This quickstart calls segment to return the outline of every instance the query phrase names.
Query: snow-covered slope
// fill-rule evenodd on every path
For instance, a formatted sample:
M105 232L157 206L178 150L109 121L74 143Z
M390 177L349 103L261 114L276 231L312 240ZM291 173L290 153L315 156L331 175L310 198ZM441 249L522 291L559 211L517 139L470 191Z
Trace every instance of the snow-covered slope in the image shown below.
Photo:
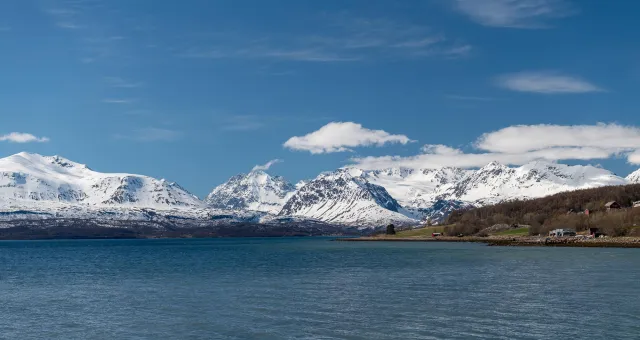
M279 176L272 176L261 170L253 171L248 174L242 174L234 176L225 183L215 188L207 197L205 201L208 205L214 208L237 210L249 210L265 212L273 214L277 214L288 199L294 194L296 187Z
M471 171L448 167L438 169L421 169L399 168L391 168L382 170L362 171L362 175L370 182L384 187L389 193L393 197L405 208L427 208L432 206L437 200L435 194L439 188L448 184L457 182ZM356 170L351 170L352 173L357 173Z
M289 199L280 212L280 216L294 216L310 218L332 223L348 224L362 226L383 225L389 223L403 224L416 222L400 205L383 187L373 184L352 169L340 169L334 172L322 174L302 187Z
M639 183L640 185L640 169L636 171L627 176L626 179L629 183Z
M444 200L455 200L471 202L477 205L490 204L513 199L524 199L541 197L565 191L591 188L609 185L621 185L628 184L627 180L616 175L607 170L591 166L582 166L578 165L572 166L542 161L535 161L516 168L511 168L496 162L491 163L476 171L469 173L456 183L439 187L435 194L438 198Z
M159 180L146 176L127 174L111 174L96 172L84 165L76 163L58 156L44 156L27 153L21 153L0 159L0 206L12 205L17 206L21 204L31 205L35 202L42 206L50 202L95 206L113 206L163 209L186 208L199 208L204 207L204 203L178 185L164 180Z

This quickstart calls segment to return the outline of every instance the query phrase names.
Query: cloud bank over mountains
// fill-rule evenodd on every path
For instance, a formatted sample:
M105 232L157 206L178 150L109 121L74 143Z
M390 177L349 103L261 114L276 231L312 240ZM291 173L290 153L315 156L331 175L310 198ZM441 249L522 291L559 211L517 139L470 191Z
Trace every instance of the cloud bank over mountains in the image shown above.
M382 169L393 167L424 168L459 167L464 168L481 167L493 161L511 165L522 165L535 160L561 161L572 160L598 160L616 157L626 157L629 164L640 164L640 128L633 126L625 126L613 123L609 124L600 123L595 125L516 125L483 134L472 143L469 152L462 149L440 144L428 144L421 147L421 153L413 156L401 156L355 157L350 159L352 164L365 170ZM309 151L314 154L349 151L356 147L369 146L382 146L393 143L406 144L412 141L409 137L402 135L394 135L382 130L371 130L352 122L334 122L304 136L291 138L283 145L289 149Z

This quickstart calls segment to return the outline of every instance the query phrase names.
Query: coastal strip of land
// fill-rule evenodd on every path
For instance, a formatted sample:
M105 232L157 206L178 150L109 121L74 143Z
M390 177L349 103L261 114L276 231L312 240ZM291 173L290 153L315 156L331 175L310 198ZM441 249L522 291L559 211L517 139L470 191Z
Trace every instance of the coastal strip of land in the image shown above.
M336 241L351 242L464 242L483 243L492 246L527 246L550 247L600 247L604 248L608 247L621 248L640 248L640 237L609 237L588 239L577 237L562 237L558 238L539 236L489 236L485 237L473 236L465 236L461 237L449 236L441 236L433 237L429 236L407 237L388 235L379 235L375 236L350 238L344 238L336 239Z

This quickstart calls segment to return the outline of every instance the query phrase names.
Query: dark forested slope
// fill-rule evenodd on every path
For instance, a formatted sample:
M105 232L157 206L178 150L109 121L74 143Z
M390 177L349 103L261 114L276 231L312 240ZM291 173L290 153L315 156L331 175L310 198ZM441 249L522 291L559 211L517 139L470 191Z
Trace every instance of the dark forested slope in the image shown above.
M531 226L530 230L531 234L545 233L549 230L557 228L573 228L579 231L592 227L597 227L612 235L619 236L639 232L633 227L640 226L640 208L633 208L633 202L640 201L640 184L621 186L612 186L574 191L561 193L537 199L512 201L464 211L455 211L448 217L448 224L456 225L449 228L449 234L475 234L486 228L495 224L522 224ZM611 201L616 201L623 207L619 210L607 211L605 204Z

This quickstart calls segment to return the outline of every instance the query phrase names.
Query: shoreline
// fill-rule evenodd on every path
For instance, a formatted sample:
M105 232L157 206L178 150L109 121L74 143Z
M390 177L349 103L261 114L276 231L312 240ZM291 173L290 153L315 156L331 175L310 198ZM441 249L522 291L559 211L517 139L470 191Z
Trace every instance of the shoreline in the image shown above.
M481 237L475 236L453 237L449 236L433 237L398 237L397 236L377 236L350 238L333 239L334 241L345 242L453 242L476 243L483 243L489 246L511 246L534 247L580 247L603 248L640 248L640 237L611 237L585 240L572 238L553 238L529 236L523 237L513 237L495 236Z

